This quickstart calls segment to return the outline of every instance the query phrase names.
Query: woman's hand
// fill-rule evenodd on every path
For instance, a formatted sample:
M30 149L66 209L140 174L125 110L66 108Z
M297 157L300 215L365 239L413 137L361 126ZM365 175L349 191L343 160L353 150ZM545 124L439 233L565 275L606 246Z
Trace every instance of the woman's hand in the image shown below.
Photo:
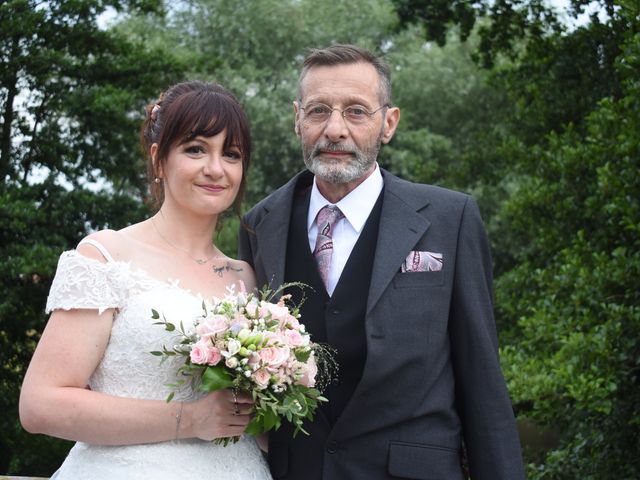
M219 390L211 393L199 400L184 405L184 414L188 423L178 433L179 438L194 437L209 441L218 438L241 436L250 421L253 410L253 400L249 395L241 393L236 394L231 390Z

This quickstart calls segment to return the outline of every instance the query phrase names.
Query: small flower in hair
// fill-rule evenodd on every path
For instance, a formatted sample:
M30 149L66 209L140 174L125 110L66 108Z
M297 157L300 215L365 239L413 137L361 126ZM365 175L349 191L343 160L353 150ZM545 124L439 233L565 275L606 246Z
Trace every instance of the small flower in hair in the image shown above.
M153 121L156 121L158 113L160 109L160 105L159 104L155 104L152 109L151 112L150 116Z

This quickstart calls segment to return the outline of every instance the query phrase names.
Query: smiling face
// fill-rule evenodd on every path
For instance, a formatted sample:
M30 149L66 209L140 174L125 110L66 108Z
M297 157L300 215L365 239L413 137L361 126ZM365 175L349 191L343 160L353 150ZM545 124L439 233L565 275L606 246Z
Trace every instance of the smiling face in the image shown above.
M392 107L383 107L381 102L379 74L372 65L363 62L330 66L317 66L308 70L301 83L301 101L294 103L296 118L295 126L297 135L301 138L304 160L307 168L315 174L317 181L329 185L348 185L350 190L363 181L375 168L375 164L381 143L388 143L392 137L399 119L399 109ZM342 116L341 111L352 106L360 106L373 114L361 122L350 122ZM316 122L309 113L309 106L322 104L334 109L326 121Z
M213 166L213 158L222 158L225 173L230 180L232 176L227 166L237 152L241 154L241 165L233 167L241 170L242 176L238 186L234 184L235 194L235 211L240 216L240 205L246 182L246 176L250 161L251 143L248 120L241 106L231 93L218 84L191 81L177 84L165 91L156 102L147 106L147 115L141 133L141 141L144 151L149 153L148 170L151 182L151 193L158 208L164 203L165 189L174 188L173 200L180 200L176 194L180 191L178 186L167 184L172 173L190 169L198 169L197 163L206 163L204 158L209 158L208 162ZM209 166L202 171L209 171L206 175L202 172L198 181L211 186L207 188L210 193L216 193L227 188L215 182L221 168ZM206 183L201 177L207 176Z
M184 210L197 215L218 215L226 210L234 203L243 179L243 159L240 148L235 145L226 145L226 130L211 137L198 136L171 148L166 160L161 166L161 173L164 183L164 204L180 210ZM158 150L155 143L150 150L153 157Z

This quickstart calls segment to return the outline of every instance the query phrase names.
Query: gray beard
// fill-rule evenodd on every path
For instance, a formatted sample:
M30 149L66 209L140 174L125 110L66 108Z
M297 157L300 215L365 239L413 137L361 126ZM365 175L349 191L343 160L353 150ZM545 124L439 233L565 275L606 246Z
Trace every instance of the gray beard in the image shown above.
M331 184L343 184L351 182L362 177L371 170L377 158L381 143L381 136L379 136L372 148L363 151L352 145L347 145L327 142L327 141L320 142L313 146L310 152L303 146L303 154L306 167L320 179ZM347 160L342 160L321 158L319 154L320 150L331 151L347 151L354 155Z

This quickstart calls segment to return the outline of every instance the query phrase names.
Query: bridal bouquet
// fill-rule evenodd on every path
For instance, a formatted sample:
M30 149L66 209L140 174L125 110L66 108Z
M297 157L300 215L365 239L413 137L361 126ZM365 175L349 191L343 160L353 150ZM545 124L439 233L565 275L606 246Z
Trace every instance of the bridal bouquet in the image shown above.
M185 329L183 322L178 325L169 321L156 310L152 310L152 317L167 330L176 332L178 339L174 346L150 353L166 358L184 355L185 362L178 371L181 378L169 386L173 388L167 400L171 401L176 390L189 381L192 387L208 392L224 389L247 392L253 397L255 410L254 415L245 432L253 435L279 428L284 417L295 426L294 435L300 431L307 433L302 426L305 419L312 419L319 402L328 401L321 395L320 386L327 382L335 365L328 347L313 343L303 324L299 322L299 306L291 307L286 304L291 295L283 295L276 304L271 301L285 288L304 285L291 282L274 291L265 289L257 294L236 291L230 287L224 298L202 303L202 314L196 319L194 327Z

